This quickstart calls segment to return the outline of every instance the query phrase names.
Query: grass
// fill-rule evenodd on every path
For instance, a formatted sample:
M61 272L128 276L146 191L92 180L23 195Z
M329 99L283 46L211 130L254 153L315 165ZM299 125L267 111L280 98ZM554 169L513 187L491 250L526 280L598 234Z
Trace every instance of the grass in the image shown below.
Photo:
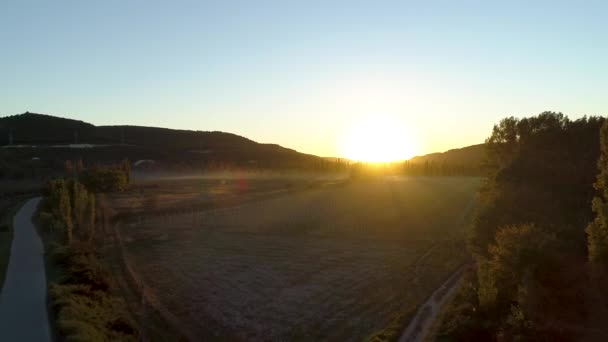
M168 215L144 215L136 220L124 222L120 229L127 259L147 289L193 336L216 336L246 339L359 340L367 338L378 340L395 340L418 306L465 260L463 228L479 180L474 178L413 178L397 177L361 181L339 186L320 186L244 203L222 209L196 211L196 205L208 208L200 199L186 205L191 211Z

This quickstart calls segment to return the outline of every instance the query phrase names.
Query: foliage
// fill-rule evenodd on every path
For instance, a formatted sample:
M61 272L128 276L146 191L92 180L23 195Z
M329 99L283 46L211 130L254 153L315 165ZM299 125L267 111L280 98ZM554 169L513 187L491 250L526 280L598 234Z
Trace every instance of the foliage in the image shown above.
M13 144L37 145L36 149L6 149L8 154L34 156L39 157L43 160L64 160L81 157L82 153L79 149L47 147L54 144L66 145L71 144L80 144L105 145L88 149L84 162L101 163L114 165L126 157L132 160L147 159L158 161L169 171L231 171L247 169L252 170L282 170L291 169L327 172L346 171L349 162L342 160L332 160L302 153L273 144L260 144L232 133L184 130L134 126L96 126L80 121L33 113L32 112L0 118L0 145L10 144L7 138L11 131L14 138ZM27 169L6 169L0 161L0 176L4 173L20 177L26 173ZM54 169L65 171L63 162Z
M509 308L510 304L516 302L517 295L526 274L535 273L537 267L547 264L544 257L549 253L553 236L530 224L500 228L496 234L496 242L489 247L489 258L480 262L478 275L479 279L479 305L482 310L490 311L495 308L502 309Z
M600 265L604 268L608 265L608 170L608 121L601 127L601 154L598 163L599 172L596 179L595 187L598 192L597 196L593 200L592 206L595 216L594 220L590 223L586 230L588 237L588 242L589 260L594 263Z
M95 198L94 194L89 192L84 186L74 179L67 180L61 179L56 179L49 182L43 192L45 196L44 206L48 214L41 215L48 224L48 225L64 232L65 239L69 245L72 243L74 236L74 228L78 234L83 235L90 235L94 228L95 222Z
M63 237L48 244L47 252L49 260L61 269L62 276L57 283L52 283L49 287L50 307L54 314L56 330L63 341L137 341L139 334L137 326L132 320L123 299L112 294L111 276L98 259L93 241L95 220L95 196L76 180L57 179L50 182L44 191L45 197L42 207L43 211L39 212L38 222Z
M94 169L89 169L82 172L79 179L86 187L88 189L95 193L104 192L115 192L124 190L128 182L127 176L123 170L115 169L98 168Z
M57 330L61 337L66 341L137 341L138 331L128 314L122 301L104 291L95 290L90 286L82 284L58 284L52 283L49 287L49 296L51 304L51 310L55 313Z
M489 336L508 340L557 336L557 332L548 327L557 326L565 320L572 325L583 324L585 316L577 313L582 311L580 297L585 288L583 281L573 286L570 279L580 277L579 270L585 270L579 260L587 254L583 228L592 218L591 203L594 193L593 185L596 175L596 165L600 152L600 129L605 119L587 116L573 121L561 113L545 112L536 116L518 119L513 117L502 119L493 129L492 134L486 141L486 156L483 166L486 176L480 192L481 205L468 236L469 248L477 262L474 296L461 297L458 306L462 307L468 318L459 325L453 325L449 334L453 337L472 337L484 329ZM595 199L594 209L597 213L603 204L603 199ZM571 309L566 314L563 307L566 302Z
M596 172L596 164L599 153L599 129L604 119L593 117L571 121L560 113L545 112L536 117L520 119L508 118L495 127L492 136L487 140L486 179L480 195L484 205L478 215L469 240L471 249L475 255L487 256L487 247L492 243L497 229L502 226L532 222L545 227L551 227L560 233L573 239L572 246L583 253L585 242L579 227L589 221L591 214L589 205L594 192L592 185Z

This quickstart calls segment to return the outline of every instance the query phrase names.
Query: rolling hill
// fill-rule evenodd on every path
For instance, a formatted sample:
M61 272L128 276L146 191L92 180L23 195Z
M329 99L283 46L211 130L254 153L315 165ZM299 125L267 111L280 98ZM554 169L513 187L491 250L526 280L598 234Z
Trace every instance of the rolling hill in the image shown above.
M425 155L413 157L409 161L413 163L423 163L428 162L442 164L440 163L453 164L476 165L481 165L485 152L485 144L477 144L461 148L451 149L445 152L433 153Z
M0 164L10 165L12 161L23 165L24 161L38 160L52 169L60 169L66 160L82 160L86 165L116 163L126 158L132 161L145 160L153 160L155 166L165 170L177 171L242 168L315 170L321 171L344 170L349 161L338 158L325 158L303 153L274 144L262 144L238 135L217 131L199 131L125 125L117 126L97 126L82 121L42 114L27 113L0 118ZM480 144L438 153L434 153L415 157L406 162L410 170L410 174L476 174L484 156L484 145Z
M216 131L198 131L136 126L97 126L81 121L48 115L25 112L27 113L0 118L0 146L22 146L18 149L21 154L29 151L33 158L49 157L52 151L52 157L59 159L81 158L103 162L109 162L127 158L133 160L146 159L195 164L202 162L213 163L229 163L233 165L248 165L255 164L266 167L308 167L323 161L319 157L302 153L274 144L262 144L234 134Z

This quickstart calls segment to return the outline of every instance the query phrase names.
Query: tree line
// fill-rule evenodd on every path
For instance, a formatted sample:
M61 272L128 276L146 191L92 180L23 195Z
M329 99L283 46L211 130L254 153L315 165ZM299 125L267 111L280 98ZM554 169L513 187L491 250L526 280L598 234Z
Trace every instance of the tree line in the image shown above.
M480 206L468 235L468 246L476 265L475 270L465 278L464 283L442 325L440 333L454 340L573 340L605 340L608 334L603 313L608 312L608 302L604 290L607 284L605 274L608 257L608 122L602 117L588 117L572 120L561 113L544 112L539 115L520 119L507 117L494 126L491 136L486 140L485 177L479 194Z
M108 209L103 201L97 201L97 197L103 197L103 192L121 191L128 181L129 163L125 161L115 168L97 168L85 169L81 162L66 161L65 166L66 177L50 180L43 191L44 198L38 212L37 220L43 228L48 258L62 274L49 284L49 296L50 308L53 314L55 329L61 340L88 341L137 341L139 336L139 327L127 309L124 299L116 295L113 278L100 259L98 251L99 246L104 243L108 221L106 216Z
M481 176L481 166L462 163L457 163L430 161L419 162L405 161L403 164L402 172L406 175L415 176Z

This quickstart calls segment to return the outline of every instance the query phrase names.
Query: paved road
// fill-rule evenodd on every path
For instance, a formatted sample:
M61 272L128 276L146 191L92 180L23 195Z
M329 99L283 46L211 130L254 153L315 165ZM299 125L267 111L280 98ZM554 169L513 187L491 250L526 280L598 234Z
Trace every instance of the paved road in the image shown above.
M31 219L41 198L35 198L29 200L18 212L14 218L14 230L9 263L4 285L0 294L0 341L51 341L50 331L46 303L47 289L43 255L43 247L42 242L36 231Z

